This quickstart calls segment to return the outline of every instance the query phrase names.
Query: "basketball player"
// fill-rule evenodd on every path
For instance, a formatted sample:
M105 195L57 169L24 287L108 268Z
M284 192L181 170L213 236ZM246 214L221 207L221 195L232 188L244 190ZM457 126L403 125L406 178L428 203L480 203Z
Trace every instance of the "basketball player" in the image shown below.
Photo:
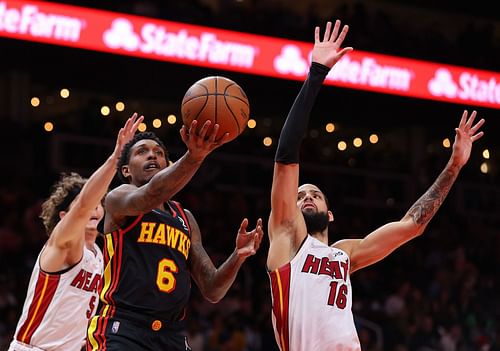
M104 225L105 237L104 253L105 267L103 289L100 296L102 305L97 315L89 323L87 350L190 350L184 331L185 325L185 308L189 298L192 277L205 297L214 304L223 297L233 282L240 267L247 257L254 254L259 246L263 235L261 218L253 231L247 232L248 220L243 219L236 238L236 249L217 270L203 247L200 230L192 214L170 198L187 184L208 154L227 140L227 132L222 140L215 140L219 125L207 120L197 136L195 120L189 129L182 127L181 136L188 149L182 158L170 165L166 147L154 133L139 133L124 147L119 164L119 173L126 183L113 190L106 196Z
M267 263L271 284L273 305L272 310L273 325L277 342L282 351L316 351L331 350L360 351L360 344L353 320L350 274L382 259L406 242L421 234L444 200L461 169L469 159L472 143L482 136L484 132L477 132L485 120L473 125L476 111L469 116L465 111L456 132L451 158L442 172L426 193L412 206L401 220L384 225L361 239L340 240L328 247L328 225L333 219L326 197L317 186L310 184L298 186L299 174L299 150L302 139L306 132L310 112L323 81L330 70L351 48L340 49L348 30L345 25L339 35L340 21L336 21L332 32L332 24L328 22L322 41L318 26L315 31L315 41L309 74L290 111L281 133L275 160L271 199L271 211L268 230L270 242Z
M48 199L43 203L41 216L49 238L38 257L32 273L24 306L14 337L9 349L13 351L38 350L59 350L78 351L84 345L88 321L94 315L97 305L103 270L103 258L100 250L95 243L97 232L96 226L103 215L102 200L115 174L120 154L124 146L134 135L139 123L144 119L134 114L119 131L114 151L102 166L87 180L75 173L64 175L54 186L54 190Z

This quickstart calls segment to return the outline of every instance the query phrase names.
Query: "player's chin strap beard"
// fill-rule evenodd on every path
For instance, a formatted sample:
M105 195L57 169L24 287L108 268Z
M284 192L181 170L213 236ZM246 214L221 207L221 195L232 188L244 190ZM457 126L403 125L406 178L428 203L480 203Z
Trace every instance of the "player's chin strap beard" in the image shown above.
M328 228L329 221L328 212L303 212L304 219L306 224L307 230L309 234L317 233L321 233Z

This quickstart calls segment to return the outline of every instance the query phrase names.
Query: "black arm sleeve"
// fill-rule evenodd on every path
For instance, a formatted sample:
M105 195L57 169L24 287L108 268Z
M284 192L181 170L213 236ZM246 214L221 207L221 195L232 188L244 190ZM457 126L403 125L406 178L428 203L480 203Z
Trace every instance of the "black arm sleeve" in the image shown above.
M275 162L287 164L299 163L299 156L301 143L306 133L311 111L323 82L330 69L320 63L312 62L310 69L309 74L293 104L281 132L275 157Z

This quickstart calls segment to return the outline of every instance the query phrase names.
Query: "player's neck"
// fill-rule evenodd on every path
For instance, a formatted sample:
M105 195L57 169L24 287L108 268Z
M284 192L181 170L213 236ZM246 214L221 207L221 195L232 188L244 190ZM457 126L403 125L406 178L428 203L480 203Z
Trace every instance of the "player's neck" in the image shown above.
M322 242L326 245L328 245L328 230L325 230L321 232L310 233L310 235L317 239L318 240Z

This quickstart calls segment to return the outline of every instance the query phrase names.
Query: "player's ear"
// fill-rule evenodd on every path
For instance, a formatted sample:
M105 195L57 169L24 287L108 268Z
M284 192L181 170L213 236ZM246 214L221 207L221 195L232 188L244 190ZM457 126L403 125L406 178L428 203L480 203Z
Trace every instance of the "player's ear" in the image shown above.
M333 222L334 221L334 217L332 211L329 210L327 211L328 217L329 222Z
M123 175L123 177L127 179L130 176L129 167L128 165L123 165L120 170L122 175Z
M65 211L59 211L59 218L60 220L65 216L67 212Z

